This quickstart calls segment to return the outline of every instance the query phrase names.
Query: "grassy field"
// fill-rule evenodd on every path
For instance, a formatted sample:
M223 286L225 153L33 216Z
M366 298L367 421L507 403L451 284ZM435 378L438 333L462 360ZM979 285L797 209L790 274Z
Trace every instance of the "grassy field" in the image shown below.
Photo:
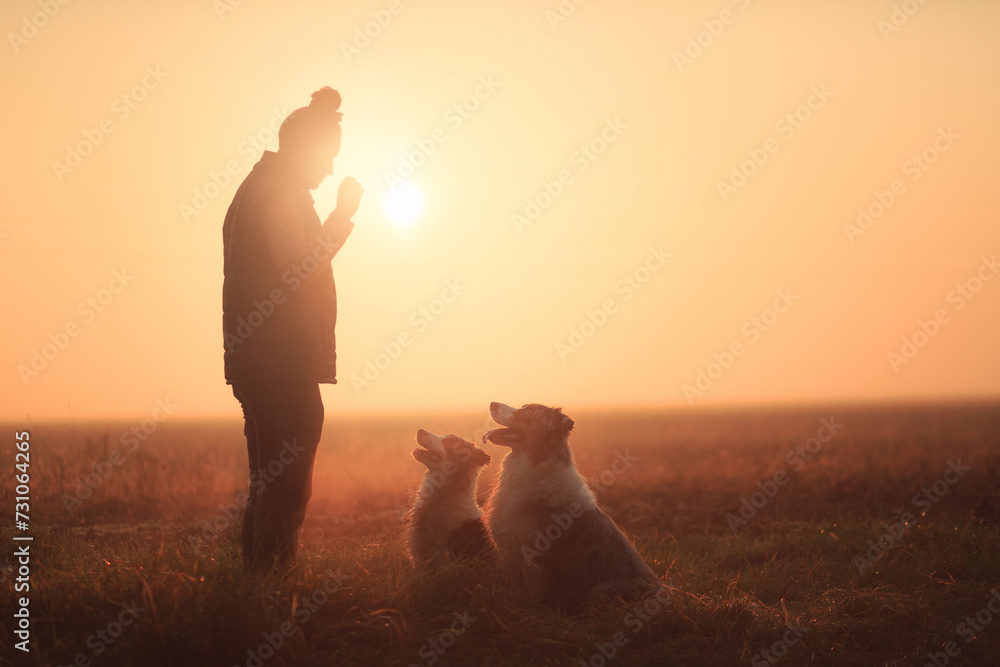
M854 665L995 664L1000 644L1000 595L991 597L1000 580L1000 405L677 414L577 414L573 445L581 471L592 480L602 505L634 538L640 553L668 585L668 594L634 605L610 605L573 618L531 606L487 564L459 563L426 577L416 578L402 549L400 516L423 470L409 455L417 427L471 436L485 425L485 414L370 420L338 418L331 406L317 462L312 500L302 537L300 567L284 577L245 581L236 541L240 492L244 491L245 448L240 423L164 423L139 444L121 438L134 424L4 426L1 449L8 472L14 459L14 429L31 431L31 653L14 650L13 591L18 574L9 519L0 530L3 540L2 661L20 665L595 665ZM489 444L494 460L480 481L482 500L490 488L503 451ZM8 473L0 482L5 517L13 515L13 479ZM92 478L88 496L79 481L96 470L108 475ZM626 452L632 466L611 466Z

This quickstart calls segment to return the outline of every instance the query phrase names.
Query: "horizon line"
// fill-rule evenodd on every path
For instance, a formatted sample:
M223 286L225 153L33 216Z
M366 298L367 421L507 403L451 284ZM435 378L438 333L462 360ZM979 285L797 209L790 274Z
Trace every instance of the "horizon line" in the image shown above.
M663 404L602 405L584 404L571 408L577 414L695 414L765 412L794 412L825 411L833 409L853 411L887 409L930 408L1000 408L1000 396L989 396L932 398L928 397L863 400L841 399L822 401L752 402L754 401L684 405L679 403ZM340 418L362 418L424 416L466 416L488 413L488 409L476 409L464 407L444 408L371 409L337 411L328 411L326 418L331 421ZM150 414L51 418L35 419L27 415L20 419L0 416L0 425L37 424L91 424L128 422L148 418ZM168 419L171 423L240 422L243 418L238 409L232 415L210 414L180 416Z

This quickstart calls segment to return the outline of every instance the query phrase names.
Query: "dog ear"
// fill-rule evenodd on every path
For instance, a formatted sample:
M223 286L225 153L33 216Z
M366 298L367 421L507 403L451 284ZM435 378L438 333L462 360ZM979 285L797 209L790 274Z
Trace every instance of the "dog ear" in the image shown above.
M569 417L565 415L562 415L563 419L562 424L563 429L568 433L572 431L575 425L574 421Z

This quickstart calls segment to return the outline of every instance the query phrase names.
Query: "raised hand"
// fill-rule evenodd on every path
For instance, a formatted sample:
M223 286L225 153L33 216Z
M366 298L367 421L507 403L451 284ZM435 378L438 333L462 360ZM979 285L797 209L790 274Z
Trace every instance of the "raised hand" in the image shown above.
M343 219L349 219L353 217L359 207L360 201L364 191L359 182L354 177L346 177L342 182L338 190L337 206L335 212L337 216Z

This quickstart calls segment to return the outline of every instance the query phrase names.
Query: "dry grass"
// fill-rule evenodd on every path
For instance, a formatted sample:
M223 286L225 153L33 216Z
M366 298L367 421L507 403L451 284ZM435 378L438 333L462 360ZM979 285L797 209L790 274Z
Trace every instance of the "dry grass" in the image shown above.
M245 453L239 424L165 424L133 453L118 438L129 425L35 426L32 431L32 654L14 654L9 627L0 643L4 658L28 665L70 664L80 655L92 665L256 665L249 655L283 626L294 631L263 665L602 665L599 650L620 641L607 665L771 665L760 654L787 635L789 622L803 629L781 664L862 665L922 665L951 640L962 650L949 664L989 664L1000 647L1000 622L988 625L969 643L955 632L961 620L985 608L991 589L1000 584L1000 478L1000 408L995 406L674 415L579 415L574 445L582 472L597 478L625 448L640 460L599 494L603 505L633 536L646 561L672 586L669 604L647 601L648 610L615 604L570 618L530 605L487 565L464 562L425 577L415 577L402 550L398 513L419 479L420 467L408 455L416 427L470 435L483 424L483 416L399 417L385 420L329 419L317 466L300 567L285 577L248 581L241 576L235 521L219 520L218 536L199 557L190 541L234 503L244 486ZM851 561L912 505L912 496L937 480L958 457L971 468L875 565L861 575ZM788 471L790 481L734 535L726 517L779 468ZM832 416L846 427L797 473L783 457L816 433L820 417ZM69 512L62 497L117 448L125 458L97 490ZM146 610L108 646L96 637L133 600ZM462 635L446 634L459 613L475 619ZM12 507L10 479L1 480L0 494L6 507ZM480 484L485 498L502 451ZM13 442L4 436L4 460L12 460ZM11 596L3 596L3 619L10 619ZM450 643L443 653L434 653L434 640ZM12 587L14 574L8 564L3 585ZM329 577L346 575L338 587Z

